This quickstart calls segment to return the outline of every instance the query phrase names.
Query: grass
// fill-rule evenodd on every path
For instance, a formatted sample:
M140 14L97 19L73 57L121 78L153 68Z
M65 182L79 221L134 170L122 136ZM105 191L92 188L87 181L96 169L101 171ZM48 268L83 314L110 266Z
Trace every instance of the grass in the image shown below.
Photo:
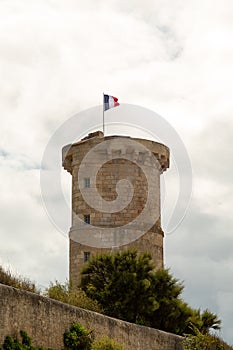
M31 292L35 293L40 294L40 292L38 288L36 287L35 283L26 278L21 276L17 276L13 274L10 270L4 270L0 265L0 283L6 285L16 288Z

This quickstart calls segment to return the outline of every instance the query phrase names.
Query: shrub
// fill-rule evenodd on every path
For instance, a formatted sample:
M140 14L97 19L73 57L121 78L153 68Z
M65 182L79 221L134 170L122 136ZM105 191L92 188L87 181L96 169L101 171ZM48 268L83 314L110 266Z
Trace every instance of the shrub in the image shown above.
M26 332L21 330L20 333L21 338L22 338L20 342L17 338L13 339L12 337L8 336L6 337L4 342L3 345L3 350L46 350L42 347L36 347L32 346L32 342L31 339ZM49 349L47 350L51 350L53 349ZM1 347L0 349L1 350Z
M105 336L103 338L97 339L92 343L91 350L124 350L123 346L115 341L115 340L108 338L110 337Z
M51 283L49 288L46 291L46 296L53 299L69 304L86 309L97 312L102 313L103 311L102 309L96 300L93 300L87 296L85 292L79 288L75 289L67 282L65 284L61 284L57 281L53 284Z
M69 331L66 331L63 338L64 340L65 349L70 350L89 350L91 349L92 337L92 332L91 332L87 330L81 325L77 323L72 325Z
M16 276L12 274L9 270L5 271L0 265L0 283L6 285L11 286L15 288L22 289L31 292L40 294L40 291L36 288L35 284L28 279L20 276Z
M186 336L184 342L183 340L184 350L222 350L227 349L221 342L218 338L208 335L204 335L200 333L196 335L190 335Z

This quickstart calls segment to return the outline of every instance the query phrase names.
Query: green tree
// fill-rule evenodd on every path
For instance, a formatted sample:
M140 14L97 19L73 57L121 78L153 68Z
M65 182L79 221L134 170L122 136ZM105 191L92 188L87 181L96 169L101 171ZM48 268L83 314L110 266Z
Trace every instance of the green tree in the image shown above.
M157 309L152 312L149 311L147 317L150 326L156 328L166 331L172 332L178 334L183 334L187 329L189 324L189 320L193 313L192 309L180 298L183 289L183 285L169 273L169 270L165 269L162 269L155 271L152 277L151 288L151 292L155 299L158 304Z
M106 254L97 256L91 259L82 272L81 287L91 299L96 300L102 307L105 314L131 322L156 328L181 335L186 334L195 334L194 328L198 329L201 333L206 334L211 329L219 329L221 323L217 316L206 310L201 314L199 310L195 310L182 300L181 295L184 286L168 272L170 270L162 269L155 271L151 261L150 255L145 253L138 255L136 251L126 251L113 254Z
M201 315L201 325L200 329L199 329L202 334L208 334L210 330L211 329L216 330L220 330L221 328L221 321L222 320L218 319L217 315L211 312L207 309L203 311Z
M150 289L153 272L153 266L151 263L151 256L147 253L139 255L134 251L120 252L122 253L100 255L93 258L83 269L82 274L81 287L91 299L96 299L103 308L105 313L110 316L122 319L130 322L139 323L143 322L144 316L148 309L154 310L159 306L151 293Z
M189 324L188 328L185 333L189 334L196 335L200 333L204 335L210 333L210 330L220 330L221 328L221 321L216 314L215 314L211 312L207 309L205 310L201 313L200 309L194 310L196 309L192 310L192 315L189 319Z

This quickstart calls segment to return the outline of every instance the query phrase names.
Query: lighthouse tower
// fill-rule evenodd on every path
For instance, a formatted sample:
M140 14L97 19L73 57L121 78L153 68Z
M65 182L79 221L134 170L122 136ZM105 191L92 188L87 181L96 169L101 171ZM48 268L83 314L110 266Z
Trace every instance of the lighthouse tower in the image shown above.
M169 166L169 148L162 144L148 140L121 136L104 136L101 131L97 131L77 142L63 147L62 154L63 167L72 175L72 223L69 234L70 244L70 280L74 285L78 285L80 281L80 273L83 266L93 255L120 250L135 249L139 252L149 252L157 269L163 267L163 232L161 227L160 184L160 176Z

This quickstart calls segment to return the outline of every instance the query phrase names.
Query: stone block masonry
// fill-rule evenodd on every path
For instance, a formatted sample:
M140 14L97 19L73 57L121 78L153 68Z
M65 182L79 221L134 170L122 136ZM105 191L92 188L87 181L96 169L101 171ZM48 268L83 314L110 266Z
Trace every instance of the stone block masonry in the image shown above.
M63 147L63 166L72 176L72 225L69 233L70 243L70 268L70 279L74 286L80 284L80 272L88 257L103 253L135 249L140 253L149 252L156 268L163 268L163 232L161 226L160 189L160 176L169 166L169 149L164 144L143 139L115 136L105 136L100 131L90 135L78 142ZM81 235L88 239L99 235L98 228L115 229L134 222L146 207L147 214L139 221L141 222L131 226L131 231L123 234L122 237L129 235L133 236L135 232L151 221L152 223L146 230L142 229L143 234L138 238L133 239L129 242L118 242L109 248L104 246L110 236L98 241L103 245L89 244L78 239ZM133 198L128 202L129 190L123 191L119 197L124 202L129 203L122 208L114 211L100 210L96 207L100 201L98 194L106 202L110 204L118 199L117 186L124 178L129 181L133 189ZM80 181L79 174L85 158L91 150L91 155L85 163L85 181ZM90 173L97 165L101 165L95 179L95 184L91 180ZM153 175L153 181L149 184L143 169ZM80 220L92 225L92 229L79 225ZM91 204L86 202L83 194L87 195L91 194ZM148 197L153 198L147 208L146 204ZM90 190L96 186L96 194Z
M18 335L20 330L25 330L33 339L34 345L38 345L59 350L63 348L63 335L65 330L70 328L73 323L79 323L90 330L93 330L95 337L99 337L105 335L115 339L122 344L126 350L182 350L181 337L151 328L136 325L126 322L108 317L97 313L72 306L27 292L0 284L0 344L2 345L6 335Z

